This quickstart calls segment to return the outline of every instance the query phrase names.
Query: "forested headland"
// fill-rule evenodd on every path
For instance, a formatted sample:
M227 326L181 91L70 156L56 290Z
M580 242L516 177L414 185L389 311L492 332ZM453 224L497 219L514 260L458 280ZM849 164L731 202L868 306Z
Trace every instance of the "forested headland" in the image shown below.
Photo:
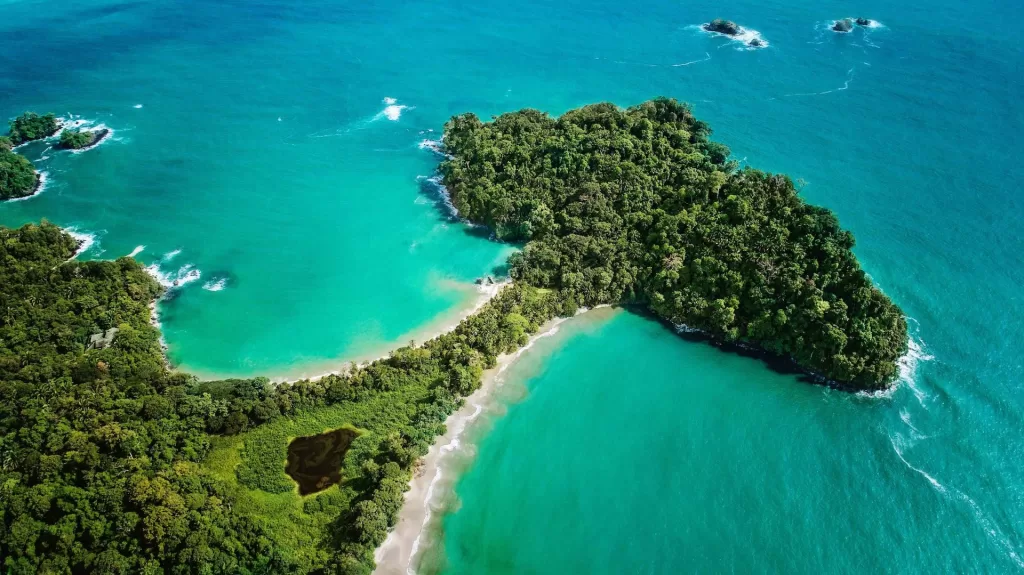
M670 323L688 325L723 341L743 343L792 359L798 366L847 388L866 389L886 388L898 374L897 361L907 350L907 331L904 313L868 279L853 253L854 238L829 210L804 203L790 178L735 166L725 145L711 141L709 126L693 117L689 107L670 99L658 99L624 110L610 104L589 105L555 118L531 109L502 115L485 124L472 114L455 117L445 125L442 174L453 203L463 217L491 228L499 239L527 243L511 260L511 275L519 283L557 289L579 305L636 302Z
M273 385L265 378L205 382L167 368L148 307L163 291L136 260L76 261L77 241L50 223L0 230L0 569L5 573L294 573L367 574L374 566L373 554L394 524L415 465L498 356L521 348L545 321L600 303L642 304L667 321L692 325L724 340L753 343L852 387L877 388L890 383L907 338L903 314L865 277L851 251L853 241L829 211L804 204L788 178L735 168L726 148L709 140L710 130L674 100L657 100L626 110L603 104L576 110L554 119L534 110L507 114L487 124L470 115L455 117L446 126L442 175L462 216L491 227L498 238L526 243L510 263L514 283L451 331L420 345L401 347L383 359L316 380ZM304 497L286 471L291 439L347 429L338 483Z

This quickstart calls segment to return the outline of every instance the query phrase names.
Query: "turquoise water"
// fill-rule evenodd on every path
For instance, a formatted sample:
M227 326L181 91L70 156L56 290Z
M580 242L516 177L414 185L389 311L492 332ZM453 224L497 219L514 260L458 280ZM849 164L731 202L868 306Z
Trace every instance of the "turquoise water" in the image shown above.
M915 347L900 387L886 398L860 398L808 386L759 362L676 337L657 325L627 314L570 321L508 372L508 385L524 387L527 396L479 432L478 456L455 489L462 507L444 518L444 555L451 573L755 571L1008 571L1020 569L1024 550L1022 327L1022 238L1022 54L1015 36L988 31L993 22L1013 21L1017 6L1007 1L907 3L773 2L493 2L78 2L72 6L25 0L0 2L0 117L30 109L76 115L114 129L113 139L81 155L55 154L36 144L24 149L51 178L47 190L33 199L0 205L0 225L46 218L98 238L85 257L117 257L144 245L140 259L172 275L189 263L202 274L160 307L171 358L184 368L207 375L312 374L444 326L475 297L469 282L500 264L509 251L445 218L428 181L437 159L417 144L437 135L447 117L467 110L485 116L530 105L554 113L603 99L627 106L660 94L688 100L739 160L802 179L806 198L833 209L858 238L856 252L874 279L910 315ZM770 47L750 51L692 28L718 15L759 31ZM885 26L841 36L826 30L830 19L859 15L877 19Z

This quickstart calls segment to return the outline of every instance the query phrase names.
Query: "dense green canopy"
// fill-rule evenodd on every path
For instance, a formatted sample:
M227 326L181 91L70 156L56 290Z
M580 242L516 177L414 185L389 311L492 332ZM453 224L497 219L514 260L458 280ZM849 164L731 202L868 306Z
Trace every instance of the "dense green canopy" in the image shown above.
M527 242L511 264L516 283L449 332L418 346L401 347L383 359L317 380L274 385L264 378L207 382L168 369L147 307L162 291L135 260L80 262L72 259L78 242L49 223L0 230L0 571L7 573L370 573L374 551L394 525L413 466L498 356L518 349L547 319L573 314L579 306L610 302L643 303L668 321L696 326L724 339L750 342L797 360L803 366L859 387L878 387L892 378L907 331L901 312L866 279L850 250L854 242L829 211L802 203L788 178L733 167L725 147L708 140L709 129L673 100L658 100L624 111L607 104L582 108L555 120L533 110L507 114L486 125L470 115L456 117L446 126L445 147L451 157L440 167L457 206L469 219L489 225L500 238ZM341 428L356 430L335 485L302 498L285 469L289 439Z
M59 127L56 117L52 114L41 115L31 112L26 112L13 120L9 123L10 129L10 139L16 146L29 141L46 138L56 133Z
M157 330L150 325L148 305L162 290L132 258L89 262L70 260L78 243L55 226L45 223L13 230L0 227L0 571L7 573L370 573L374 551L394 524L414 462L444 429L443 423L465 395L478 388L483 368L494 365L497 354L515 351L544 320L573 311L556 293L512 287L449 333L416 347L399 348L387 358L342 375L273 386L264 378L200 383L193 377L166 369ZM318 434L325 422L362 429L345 458L341 484L301 500L284 467L289 433L271 425L281 420L288 431L308 420ZM212 439L244 433L242 462L220 475L207 460ZM286 517L270 516L257 505L262 493L297 498L299 511ZM91 336L114 333L110 346L95 346Z
M82 131L78 129L65 129L61 134L58 145L62 149L81 149L91 144L95 138L95 133L88 131Z
M512 260L512 277L528 284L561 289L582 305L625 302L641 303L669 322L695 327L723 340L745 342L794 359L801 367L834 381L859 388L886 387L897 374L897 359L906 351L906 324L902 312L865 276L851 250L855 241L829 210L803 203L789 178L749 169L737 170L726 147L709 139L710 128L693 117L688 107L669 99L658 99L624 110L607 103L573 110L556 119L534 110L505 114L486 124L471 114L455 117L445 126L444 149L449 156L440 169L456 209L469 220L489 226L500 239L527 242L524 251Z
M76 241L56 227L46 224L13 230L0 228L0 533L0 570L6 573L133 573L170 571L179 564L185 573L201 563L218 572L244 572L244 567L273 562L273 551L262 544L258 528L250 519L231 514L231 494L198 466L210 443L204 429L211 404L202 397L188 394L192 378L166 371L156 329L149 325L147 308L161 288L135 261L125 258L112 262L67 262L77 248ZM119 328L110 348L87 349L90 336L113 327Z
M10 150L4 142L0 141L0 201L28 196L34 192L39 181L34 167L28 159Z

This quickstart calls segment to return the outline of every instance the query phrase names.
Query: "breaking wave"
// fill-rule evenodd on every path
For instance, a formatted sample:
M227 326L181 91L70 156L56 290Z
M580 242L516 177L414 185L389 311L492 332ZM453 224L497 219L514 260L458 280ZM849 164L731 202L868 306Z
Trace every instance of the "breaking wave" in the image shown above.
M78 247L70 259L75 259L80 255L90 250L97 243L97 238L95 234L83 232L79 232L76 228L68 228L64 230L78 242Z
M165 271L160 267L160 263L154 263L145 267L145 271L157 280L160 285L169 290L179 288L189 283L199 280L202 272L190 263L180 266L176 271ZM163 262L167 261L165 256Z
M207 291L216 292L221 291L227 287L227 278L218 278L220 279L212 280L208 281L203 284L202 288Z

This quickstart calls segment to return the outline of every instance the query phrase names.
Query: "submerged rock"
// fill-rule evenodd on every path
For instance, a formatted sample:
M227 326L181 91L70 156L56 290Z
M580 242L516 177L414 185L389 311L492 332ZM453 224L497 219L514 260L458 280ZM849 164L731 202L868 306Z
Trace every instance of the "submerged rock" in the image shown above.
M714 19L709 23L702 25L703 29L707 31L720 33L725 35L734 36L738 35L742 32L742 28L734 22L722 19Z
M850 32L853 28L853 21L848 18L847 19L837 20L832 27L832 30L838 32ZM860 22L858 18L858 20L858 25Z
M764 42L759 39L755 38L749 41L747 45L751 47L755 47L755 48L764 46Z
M874 23L872 20L858 17L856 20L856 24L859 26L865 27L870 26Z

